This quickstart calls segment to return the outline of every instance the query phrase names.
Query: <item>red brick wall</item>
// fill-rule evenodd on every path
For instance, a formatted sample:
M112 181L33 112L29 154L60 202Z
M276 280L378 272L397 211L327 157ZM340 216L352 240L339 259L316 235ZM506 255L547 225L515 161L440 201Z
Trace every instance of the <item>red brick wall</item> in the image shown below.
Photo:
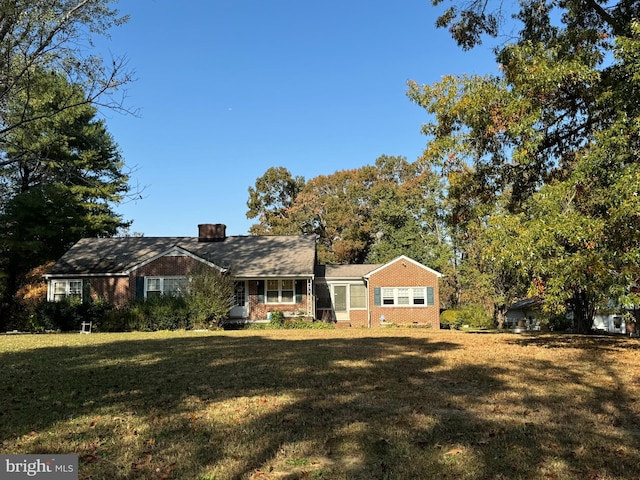
M94 299L102 298L117 306L124 306L129 302L131 293L130 292L130 281L129 277L94 277L89 279L91 290L91 297Z
M203 265L203 263L193 258L186 256L164 256L140 268L134 272L134 275L138 277L157 276L182 276L187 275L192 272L195 268Z
M439 299L438 276L408 260L399 259L369 277L369 287L368 292L372 327L380 326L380 319L383 314L386 320L384 321L402 325L421 324L427 324L434 328L439 328ZM416 287L419 286L434 287L434 306L375 306L374 301L374 295L375 287Z
M103 298L117 306L121 306L125 305L135 298L136 292L136 277L155 276L180 276L187 275L202 263L190 257L182 256L178 257L162 257L140 268L127 277L94 277L90 279L91 291L92 298Z
M352 327L368 327L368 314L367 310L350 310L349 316L351 317L349 321Z

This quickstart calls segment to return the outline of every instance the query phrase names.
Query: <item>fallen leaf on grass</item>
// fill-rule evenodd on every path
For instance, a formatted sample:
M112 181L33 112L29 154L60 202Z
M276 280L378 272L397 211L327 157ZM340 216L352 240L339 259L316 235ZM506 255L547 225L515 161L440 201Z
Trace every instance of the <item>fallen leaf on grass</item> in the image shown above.
M463 453L464 450L459 448L454 448L456 449L452 449L446 452L445 455L457 455L461 453Z
M99 457L93 453L89 453L89 454L82 455L80 458L81 462L88 464L96 463L99 459Z
M578 457L582 457L585 453L586 452L586 448L582 445L581 446L577 448L572 452L574 456Z
M146 458L132 463L132 467L134 470L138 470L146 468L151 463L152 459L152 455L147 455Z
M176 466L175 462L160 468L156 468L155 474L153 478L155 480L168 480Z

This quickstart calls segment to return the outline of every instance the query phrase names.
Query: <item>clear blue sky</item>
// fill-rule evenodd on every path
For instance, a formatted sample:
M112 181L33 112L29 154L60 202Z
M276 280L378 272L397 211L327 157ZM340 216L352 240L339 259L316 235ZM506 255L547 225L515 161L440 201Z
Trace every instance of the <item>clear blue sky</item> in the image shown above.
M413 162L427 143L419 128L427 120L426 112L408 100L406 82L411 79L421 84L437 82L445 74L496 73L496 67L489 46L466 53L457 47L446 31L433 26L439 11L426 0L391 1L387 0L186 0L120 0L119 11L132 15L128 24L111 30L111 39L98 47L126 57L138 80L127 87L127 106L141 110L137 117L104 112L109 130L122 150L127 165L136 170L131 181L143 187L142 198L116 207L126 220L133 220L131 231L150 236L197 236L197 223L225 223L229 235L245 235L253 221L246 219L248 189L270 166L284 166L293 174L309 178L374 163L379 155L401 155Z

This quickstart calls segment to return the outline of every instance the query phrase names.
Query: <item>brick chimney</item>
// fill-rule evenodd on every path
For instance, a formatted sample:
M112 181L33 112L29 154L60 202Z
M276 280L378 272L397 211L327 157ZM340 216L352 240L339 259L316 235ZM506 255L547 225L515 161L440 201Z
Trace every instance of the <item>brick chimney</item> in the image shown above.
M199 232L198 239L201 242L208 242L221 241L226 238L226 224L199 224L198 227Z

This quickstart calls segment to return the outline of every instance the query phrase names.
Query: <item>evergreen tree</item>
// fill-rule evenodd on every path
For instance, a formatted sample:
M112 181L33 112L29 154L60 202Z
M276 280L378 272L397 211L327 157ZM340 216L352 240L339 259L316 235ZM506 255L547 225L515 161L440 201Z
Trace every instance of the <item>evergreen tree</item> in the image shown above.
M70 246L82 237L93 236L111 236L127 224L112 208L129 192L128 177L124 170L125 166L117 145L106 129L104 122L96 118L97 109L87 103L60 112L60 103L83 96L82 88L68 83L64 75L40 71L30 93L30 115L39 118L5 134L5 154L7 161L0 171L3 193L0 209L0 263L5 279L3 294L6 305L17 288L20 276L37 265L59 258ZM9 119L22 115L22 99L17 98L10 105Z

